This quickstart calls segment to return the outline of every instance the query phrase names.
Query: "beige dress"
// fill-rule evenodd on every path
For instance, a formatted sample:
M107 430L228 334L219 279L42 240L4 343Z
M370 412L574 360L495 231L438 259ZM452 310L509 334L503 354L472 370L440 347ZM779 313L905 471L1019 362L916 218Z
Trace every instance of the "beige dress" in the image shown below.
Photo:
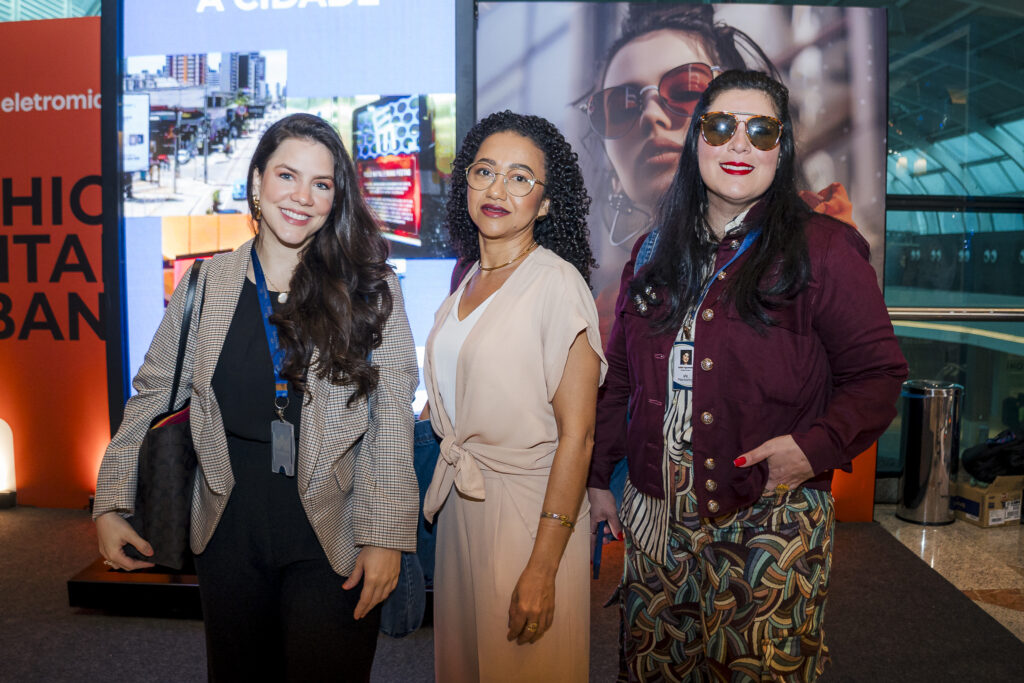
M524 645L506 641L510 597L532 550L558 437L551 401L559 385L571 344L582 331L601 360L602 381L606 367L600 341L597 314L591 292L575 268L542 246L531 253L496 293L463 344L457 362L455 408L458 423L453 427L441 400L432 363L436 333L477 267L470 271L457 291L445 300L435 316L435 326L427 342L424 367L433 427L442 439L441 454L424 502L424 514L431 520L438 511L434 598L435 680L462 683L501 681L554 681L570 683L588 681L589 645L589 506L585 498L557 574L553 625L536 644Z

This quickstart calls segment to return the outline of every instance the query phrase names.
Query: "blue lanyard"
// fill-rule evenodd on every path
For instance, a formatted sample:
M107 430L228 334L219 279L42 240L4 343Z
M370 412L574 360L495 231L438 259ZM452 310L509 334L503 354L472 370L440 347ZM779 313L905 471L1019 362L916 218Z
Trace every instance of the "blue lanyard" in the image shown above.
M281 375L284 357L284 351L279 344L276 326L271 323L269 319L274 312L270 299L263 270L261 266L255 245L253 245L251 255L257 290L262 313L262 320L273 363L275 380L275 407L279 417L283 420L283 412L288 404L288 383Z
M750 247L760 234L761 228L756 228L747 233L737 251L731 259L720 268L708 279L684 329L685 334L688 340L695 323L697 314L712 285L719 276L723 273Z

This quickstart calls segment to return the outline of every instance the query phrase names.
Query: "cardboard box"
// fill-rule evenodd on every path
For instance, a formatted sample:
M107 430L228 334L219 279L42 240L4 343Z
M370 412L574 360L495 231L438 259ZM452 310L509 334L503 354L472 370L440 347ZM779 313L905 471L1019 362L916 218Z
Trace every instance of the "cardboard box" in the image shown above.
M971 485L969 481L960 481L957 486L957 494L950 503L955 512L956 518L973 523L981 527L993 527L1011 524L1020 524L1022 503L1022 490L1024 490L1024 476L1001 476L986 487Z

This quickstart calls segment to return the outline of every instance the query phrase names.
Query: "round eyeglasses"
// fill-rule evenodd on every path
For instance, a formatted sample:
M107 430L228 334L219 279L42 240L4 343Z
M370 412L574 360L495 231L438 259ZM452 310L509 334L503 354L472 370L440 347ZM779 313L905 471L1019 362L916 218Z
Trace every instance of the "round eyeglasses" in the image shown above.
M604 139L617 139L627 135L639 119L644 108L644 95L653 90L665 109L679 116L688 117L692 115L702 94L716 75L721 71L720 67L699 63L687 63L671 69L661 77L658 84L644 86L628 84L606 88L595 93L578 107L587 115L592 130Z
M522 197L528 195L533 189L535 185L542 185L546 184L538 179L528 170L521 168L514 168L504 173L496 171L490 164L483 162L476 162L466 169L467 184L474 190L481 191L488 189L498 176L503 176L506 191L513 196Z

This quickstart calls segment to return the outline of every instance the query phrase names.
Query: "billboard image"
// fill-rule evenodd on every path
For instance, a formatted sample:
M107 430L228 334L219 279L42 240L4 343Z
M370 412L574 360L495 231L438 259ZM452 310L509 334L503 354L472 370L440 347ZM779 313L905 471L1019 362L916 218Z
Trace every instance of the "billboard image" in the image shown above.
M215 53L127 58L124 82L123 167L125 174L125 217L200 215L247 213L245 172L260 135L275 121L296 111L314 114L333 122L361 169L370 202L386 228L386 235L399 244L428 249L398 249L409 257L446 255L447 243L440 236L440 196L450 169L454 146L454 99L452 95L288 97L287 53L278 49L249 53ZM407 174L400 198L384 179L409 172L415 168L415 176ZM382 160L394 166L396 155L403 170L374 168ZM148 126L137 125L148 116Z
M745 68L774 73L788 86L806 202L855 225L872 246L872 262L881 279L884 251L886 128L886 17L884 9L767 5L693 5L681 3L498 2L480 4L477 40L477 118L504 109L543 116L558 126L578 153L592 203L589 223L593 253L600 267L591 275L606 336L621 272L637 239L651 229L658 202L674 176L693 106L718 69Z
M443 203L455 147L454 3L426 3L404 0L315 3L257 3L124 0L122 155L129 371L135 374L176 283L195 258L235 249L253 235L246 199L248 164L262 133L278 119L299 111L320 116L334 126L358 166L360 181L390 243L394 259L447 259L451 252L442 233ZM417 277L418 267L401 265L402 279Z

